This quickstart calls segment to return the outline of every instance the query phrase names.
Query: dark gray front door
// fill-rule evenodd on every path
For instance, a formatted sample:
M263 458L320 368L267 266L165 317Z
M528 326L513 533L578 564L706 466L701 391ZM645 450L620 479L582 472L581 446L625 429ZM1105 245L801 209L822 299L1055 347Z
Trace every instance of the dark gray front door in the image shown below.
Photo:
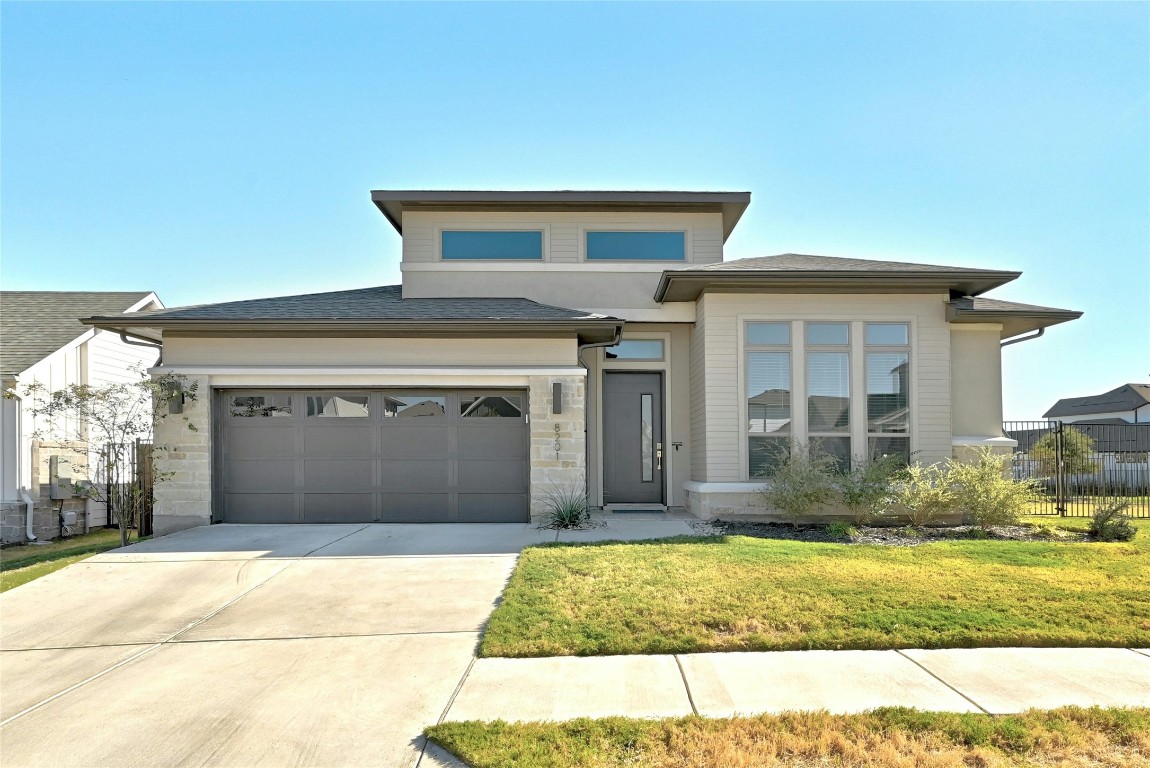
M217 394L216 519L234 523L436 522L523 522L529 520L527 393L520 391L482 391L223 390Z
M605 372L603 376L604 504L643 503L661 504L664 498L662 449L663 439L662 373Z

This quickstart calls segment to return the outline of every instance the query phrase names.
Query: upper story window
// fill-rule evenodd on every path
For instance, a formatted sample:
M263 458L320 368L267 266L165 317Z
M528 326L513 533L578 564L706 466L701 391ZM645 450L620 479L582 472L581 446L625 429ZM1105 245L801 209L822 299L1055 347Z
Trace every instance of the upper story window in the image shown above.
M587 231L586 236L586 260L647 261L684 261L686 257L685 232L681 231Z
M446 230L441 232L441 256L443 260L534 260L538 261L543 259L543 232L536 230L514 231L490 230Z

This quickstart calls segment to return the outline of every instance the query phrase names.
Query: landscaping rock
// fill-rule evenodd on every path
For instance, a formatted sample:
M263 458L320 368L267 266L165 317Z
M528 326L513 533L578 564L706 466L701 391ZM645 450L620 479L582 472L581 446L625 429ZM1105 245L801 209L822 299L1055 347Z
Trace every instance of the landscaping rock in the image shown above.
M843 535L841 528L824 525L792 525L784 523L712 520L690 523L702 535L734 535L770 539L828 543L857 544L873 544L889 546L913 546L934 541L949 540L1065 541L1070 542L1089 540L1085 532L1023 525L1011 526L996 526L985 529L970 525L925 528L862 526L851 529L849 536Z

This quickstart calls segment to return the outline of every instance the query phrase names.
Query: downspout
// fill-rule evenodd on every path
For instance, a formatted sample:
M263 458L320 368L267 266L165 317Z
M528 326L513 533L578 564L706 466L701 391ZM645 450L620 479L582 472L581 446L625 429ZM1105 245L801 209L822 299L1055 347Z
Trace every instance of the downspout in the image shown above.
M603 348L614 346L620 343L622 332L625 321L616 326L613 339L606 342L599 342L579 345L577 349L577 362L588 374L587 379L588 385L586 394L589 400L590 392L590 371L582 356L584 349ZM584 430L585 436L585 495L589 500L590 490L590 452L588 408L585 401L585 426Z
M162 344L158 344L148 341L136 341L129 339L126 331L120 331L119 337L122 342L129 345L153 348L158 350L159 354L157 360L156 365L162 365L163 361L162 358L163 348ZM137 339L143 339L144 337L137 337Z
M34 502L22 487L18 492L26 507L26 529L25 533L26 537L29 542L36 542L37 538L33 531L34 511Z
M1036 339L1044 335L1045 328L1039 328L1034 334L1027 336L1018 336L1001 342L999 347L1004 347L1009 345L1031 340Z

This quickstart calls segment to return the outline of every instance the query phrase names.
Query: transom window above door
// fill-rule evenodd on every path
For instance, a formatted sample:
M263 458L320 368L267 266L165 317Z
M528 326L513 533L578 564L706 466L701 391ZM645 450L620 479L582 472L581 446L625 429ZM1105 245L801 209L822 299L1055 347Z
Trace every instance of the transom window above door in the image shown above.
M660 339L627 339L614 346L604 348L605 360L659 361L664 359L664 342Z

